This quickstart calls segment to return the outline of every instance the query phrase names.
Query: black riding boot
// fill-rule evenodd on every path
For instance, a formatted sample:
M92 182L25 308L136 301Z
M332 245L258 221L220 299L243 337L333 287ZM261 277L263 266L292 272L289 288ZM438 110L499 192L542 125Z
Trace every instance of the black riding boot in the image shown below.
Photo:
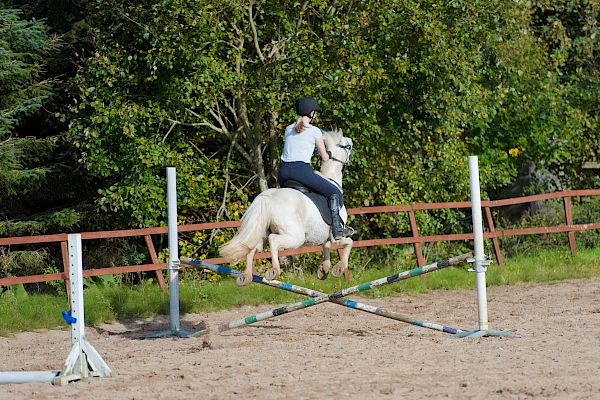
M354 233L353 229L345 227L339 214L340 205L340 201L338 195L334 194L329 197L329 206L332 213L332 223L331 227L333 236L335 240L345 237L350 237Z

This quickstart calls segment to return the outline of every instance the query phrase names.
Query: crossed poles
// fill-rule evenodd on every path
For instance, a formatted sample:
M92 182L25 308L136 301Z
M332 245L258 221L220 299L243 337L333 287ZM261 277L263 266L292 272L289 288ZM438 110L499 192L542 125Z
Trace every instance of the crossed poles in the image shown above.
M388 284L418 276L471 260L472 254L464 254L459 256L427 265L347 288L337 292L329 294L300 286L276 280L268 280L262 276L254 275L252 282L311 297L308 299L273 309L220 325L212 330L218 333L240 327L327 302L331 302L336 304L407 323L416 326L435 330L461 337L482 336L475 334L479 331L466 330L431 322L423 322L412 317L382 308L347 299L345 297L353 294L362 292ZM242 271L186 257L181 257L181 263L206 269L225 275L236 277L242 274ZM196 337L208 333L208 328L191 334ZM509 333L495 331L496 335L507 336L513 336Z

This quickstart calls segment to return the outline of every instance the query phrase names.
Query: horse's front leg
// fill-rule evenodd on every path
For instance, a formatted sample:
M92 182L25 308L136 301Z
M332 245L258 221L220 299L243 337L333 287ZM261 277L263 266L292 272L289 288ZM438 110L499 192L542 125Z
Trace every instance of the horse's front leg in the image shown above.
M346 281L349 281L350 277L348 266L350 252L354 241L350 238L343 238L338 241L343 247L340 249L338 249L338 252L340 259L332 269L332 276L338 277L344 274Z
M288 249L292 249L300 247L304 242L304 232L288 232L290 233L270 234L268 238L270 247L271 255L272 267L265 272L265 278L271 280L275 279L279 276L281 271L278 255L279 250Z
M327 241L322 245L323 255L323 259L317 271L317 277L322 280L326 279L328 275L331 264L330 256L331 254L331 241Z

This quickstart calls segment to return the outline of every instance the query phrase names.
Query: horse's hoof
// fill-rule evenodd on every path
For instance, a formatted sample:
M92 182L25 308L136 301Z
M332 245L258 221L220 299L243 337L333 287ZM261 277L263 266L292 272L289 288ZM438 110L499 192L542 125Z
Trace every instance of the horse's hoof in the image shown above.
M265 271L265 278L268 280L275 280L278 276L278 275L277 271L273 268L270 268Z
M328 275L328 271L326 271L323 267L319 267L317 271L317 275L318 279L323 280L325 280L326 279Z
M344 271L342 267L338 264L336 264L332 269L331 273L332 273L333 276L337 278L341 276Z
M249 284L252 280L253 279L249 276L244 274L240 274L236 279L236 284L239 286L245 286Z

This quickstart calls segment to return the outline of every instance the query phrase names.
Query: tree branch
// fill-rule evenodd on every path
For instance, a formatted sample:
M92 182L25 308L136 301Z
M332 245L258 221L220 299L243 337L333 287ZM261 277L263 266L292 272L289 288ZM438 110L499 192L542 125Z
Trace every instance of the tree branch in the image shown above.
M261 50L260 45L258 40L258 36L256 26L254 21L253 12L253 2L251 1L249 5L249 21L252 29L255 47L261 62L265 63L266 60Z
M252 156L235 140L231 133L224 124L221 118L215 114L213 110L208 110L214 118L218 120L222 128L220 128L208 122L190 123L184 123L174 120L170 120L171 122L175 122L182 125L193 126L206 126L217 132L225 135L233 144L235 148L250 164L254 163ZM192 110L186 108L186 112L187 111L198 118L202 118L203 117Z
M222 202L217 212L216 217L217 222L226 210L226 205L229 183L230 183L229 174L229 163L232 151L237 140L237 134L233 136L233 140L229 148L225 162L225 168L224 172L225 182L223 193Z
M277 41L272 42L273 47L272 48L268 55L268 59L272 59L277 55L282 54L286 43L291 38L284 38ZM281 49L281 54L280 52Z
M185 123L180 121L169 118L168 120L173 124L169 130L167 134L168 135L174 126L174 125L191 126L197 127L200 126L205 126L219 133L223 133L227 134L228 133L226 129L224 130L208 122L189 123ZM196 117L201 118L201 116L191 110L187 109L185 110L187 110L196 116ZM166 134L165 136L166 139Z

